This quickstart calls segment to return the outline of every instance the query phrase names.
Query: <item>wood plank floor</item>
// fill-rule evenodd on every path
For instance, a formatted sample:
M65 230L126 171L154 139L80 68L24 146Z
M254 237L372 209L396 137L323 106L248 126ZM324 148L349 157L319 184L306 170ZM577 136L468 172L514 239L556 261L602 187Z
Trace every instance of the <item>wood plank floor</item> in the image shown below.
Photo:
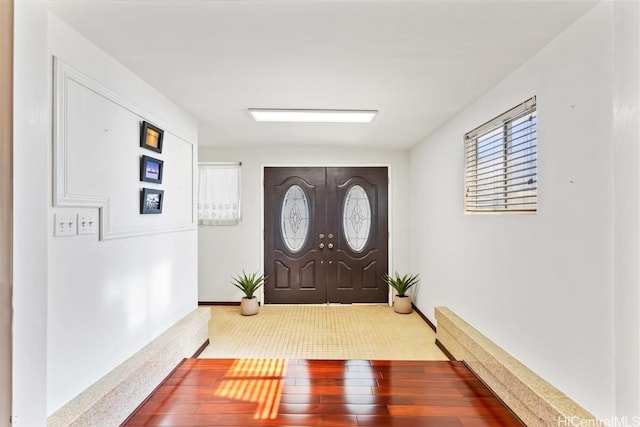
M129 427L140 426L355 426L451 427L518 426L523 425L462 362L423 361L303 360L269 359L189 359L184 361L124 425Z

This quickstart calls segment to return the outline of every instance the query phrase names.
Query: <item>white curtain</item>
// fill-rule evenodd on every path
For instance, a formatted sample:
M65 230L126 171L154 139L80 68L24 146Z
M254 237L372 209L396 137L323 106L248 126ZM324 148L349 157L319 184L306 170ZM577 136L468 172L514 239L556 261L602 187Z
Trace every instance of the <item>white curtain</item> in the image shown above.
M199 165L199 184L198 217L199 224L204 225L237 225L240 219L240 169L241 163L203 163Z

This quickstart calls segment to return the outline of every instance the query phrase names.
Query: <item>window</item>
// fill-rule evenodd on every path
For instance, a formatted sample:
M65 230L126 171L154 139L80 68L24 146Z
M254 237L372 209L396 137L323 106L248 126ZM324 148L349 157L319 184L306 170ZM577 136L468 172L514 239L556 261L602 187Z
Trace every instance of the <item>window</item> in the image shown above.
M537 129L536 98L534 97L479 127L465 135L465 212L478 212L535 212L537 208Z
M202 225L237 225L240 219L240 169L241 163L199 163L199 188L198 211L198 223Z

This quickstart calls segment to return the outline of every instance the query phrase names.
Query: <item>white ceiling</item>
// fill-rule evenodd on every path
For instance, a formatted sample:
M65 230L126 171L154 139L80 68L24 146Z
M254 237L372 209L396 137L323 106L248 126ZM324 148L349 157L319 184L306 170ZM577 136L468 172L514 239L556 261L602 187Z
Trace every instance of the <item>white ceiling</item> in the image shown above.
M199 120L200 145L234 146L289 145L342 145L405 148L414 145L517 68L594 5L593 1L505 0L501 1L299 0L49 0L51 11ZM254 122L246 110L252 108L380 110L373 124L298 124Z

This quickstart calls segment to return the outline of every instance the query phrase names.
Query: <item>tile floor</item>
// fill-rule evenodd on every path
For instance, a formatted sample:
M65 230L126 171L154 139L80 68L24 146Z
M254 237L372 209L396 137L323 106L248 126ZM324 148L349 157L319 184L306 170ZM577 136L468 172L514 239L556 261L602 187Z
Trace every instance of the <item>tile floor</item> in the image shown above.
M210 344L199 357L204 358L265 358L395 360L448 360L435 344L435 334L430 328L415 312L405 315L395 313L392 308L385 305L267 305L261 307L258 315L245 317L239 314L239 307L212 306L209 333Z

